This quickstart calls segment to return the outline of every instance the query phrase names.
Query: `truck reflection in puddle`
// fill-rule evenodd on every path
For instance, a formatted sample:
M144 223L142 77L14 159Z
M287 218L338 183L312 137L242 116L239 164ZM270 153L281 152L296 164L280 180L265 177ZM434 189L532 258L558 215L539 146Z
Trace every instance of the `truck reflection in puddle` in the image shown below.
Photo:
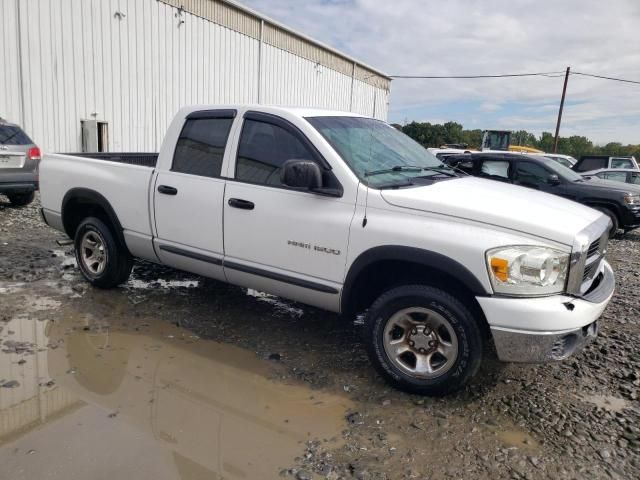
M32 353L0 353L0 378L15 377L21 386L10 389L0 388L3 422L10 416L19 418L12 429L0 430L0 461L28 477L43 474L37 464L50 457L47 469L60 474L55 478L76 478L81 471L94 478L119 478L136 471L136 478L226 478L231 479L276 478L281 469L292 465L295 456L303 452L305 441L314 439L338 441L349 401L343 398L313 391L302 385L280 383L277 367L258 358L251 352L227 345L195 338L190 333L166 323L138 320L138 325L71 320L63 324L40 322L26 317L13 319L9 325L15 337L27 335L25 339L11 338L32 345ZM15 448L27 450L39 446L40 461L34 455L10 458ZM59 410L43 411L46 397L61 396ZM40 411L34 419L25 414L36 410L39 404ZM24 406L29 402L35 403L31 411ZM40 334L25 334L40 329ZM51 378L56 383L45 386ZM18 366L21 357L27 361Z

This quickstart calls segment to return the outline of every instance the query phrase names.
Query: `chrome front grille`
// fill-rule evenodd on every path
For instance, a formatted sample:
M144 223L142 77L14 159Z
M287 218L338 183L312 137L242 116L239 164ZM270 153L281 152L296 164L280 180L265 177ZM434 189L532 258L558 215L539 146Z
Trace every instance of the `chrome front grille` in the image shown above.
M600 268L601 264L606 252L608 242L609 220L602 217L576 236L570 264L569 278L567 286L567 292L577 296L581 296L585 294L591 286Z
M598 253L600 249L601 240L599 239L593 242L592 242L588 249L587 254L587 258L593 257L594 255L598 254Z

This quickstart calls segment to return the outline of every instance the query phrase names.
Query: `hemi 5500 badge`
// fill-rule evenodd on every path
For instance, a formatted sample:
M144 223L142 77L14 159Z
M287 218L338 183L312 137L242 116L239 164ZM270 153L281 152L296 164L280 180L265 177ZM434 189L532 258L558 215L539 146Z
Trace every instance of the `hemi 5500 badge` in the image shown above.
M331 248L316 245L312 245L308 243L289 240L287 242L288 245L303 248L308 250L312 250L318 252L336 255L340 255L342 251Z

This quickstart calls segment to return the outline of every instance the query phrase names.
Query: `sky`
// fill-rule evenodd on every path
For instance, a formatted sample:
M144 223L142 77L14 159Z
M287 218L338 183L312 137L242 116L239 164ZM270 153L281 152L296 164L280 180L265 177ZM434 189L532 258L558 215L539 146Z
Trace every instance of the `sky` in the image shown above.
M475 75L565 71L567 66L576 71L640 81L640 0L352 0L240 0L242 4L351 56L389 75ZM468 80L392 80L388 121L400 123L415 121L442 122L452 120L463 124L465 128L526 130L539 134L543 131L554 132L564 76L540 77ZM569 79L561 132L561 136L584 135L601 145L611 141L640 144L640 86L572 75Z

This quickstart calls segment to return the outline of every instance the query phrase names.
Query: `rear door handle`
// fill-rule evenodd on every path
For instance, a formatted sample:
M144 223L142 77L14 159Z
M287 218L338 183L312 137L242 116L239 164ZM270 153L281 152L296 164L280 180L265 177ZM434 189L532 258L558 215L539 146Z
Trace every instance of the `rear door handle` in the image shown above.
M159 185L157 189L159 193L165 194L168 195L177 195L178 191L175 187L173 187L165 185Z
M234 198L230 198L228 201L229 206L236 208L248 210L253 210L255 206L253 202L246 200Z

